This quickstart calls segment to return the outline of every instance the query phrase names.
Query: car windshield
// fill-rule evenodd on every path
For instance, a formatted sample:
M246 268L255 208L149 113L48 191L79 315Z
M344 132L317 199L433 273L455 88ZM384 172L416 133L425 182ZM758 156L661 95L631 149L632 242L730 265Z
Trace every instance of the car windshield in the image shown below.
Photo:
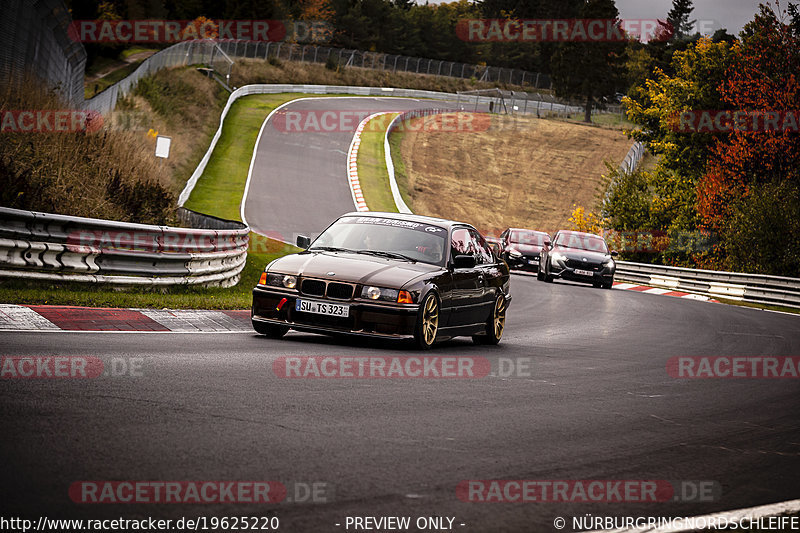
M543 246L546 235L540 232L520 230L515 230L511 232L510 242L518 244L537 246Z
M436 264L443 264L447 230L441 227L424 223L390 218L348 216L338 220L323 232L314 242L308 250L313 251L338 250Z
M599 236L568 232L566 233L561 233L556 237L555 245L564 247L596 252L607 254L608 250L607 246L604 240Z

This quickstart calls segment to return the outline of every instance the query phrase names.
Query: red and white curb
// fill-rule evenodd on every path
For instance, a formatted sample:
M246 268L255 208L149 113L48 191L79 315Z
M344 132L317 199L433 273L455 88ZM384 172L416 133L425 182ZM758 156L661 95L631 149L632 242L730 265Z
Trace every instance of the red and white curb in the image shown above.
M357 211L369 211L359 181L357 165L358 152L361 144L361 136L365 127L368 122L376 117L393 113L391 112L381 112L370 115L360 122L355 132L349 148L347 156L348 160L348 180L353 200Z
M662 288L653 287L631 283L618 282L613 285L613 289L628 290L649 294L662 295L711 302L717 303L719 302L707 296Z
M234 332L253 332L249 310L168 310L76 307L75 306L23 305L0 304L0 331L77 331L106 332L189 332L193 333Z

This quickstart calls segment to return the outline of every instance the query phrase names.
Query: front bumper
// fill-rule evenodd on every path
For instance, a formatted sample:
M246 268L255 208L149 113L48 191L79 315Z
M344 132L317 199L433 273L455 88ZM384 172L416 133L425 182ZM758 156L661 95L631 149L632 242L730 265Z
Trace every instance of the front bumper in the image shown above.
M527 256L523 255L522 257L516 258L509 256L507 262L509 268L534 272L538 272L539 268L539 256Z
M345 301L315 297L307 297L301 294L272 290L263 286L257 286L253 291L253 304L251 312L251 321L259 323L286 326L297 330L324 333L338 333L387 338L413 338L419 306L418 304L374 304L358 300ZM349 317L336 317L296 311L295 306L297 298L349 305ZM277 308L283 297L287 300L279 311Z
M553 263L551 266L551 274L554 278L558 278L566 280L593 284L598 283L609 283L613 281L615 269L604 268L593 272L592 276L585 275L576 273L574 268Z

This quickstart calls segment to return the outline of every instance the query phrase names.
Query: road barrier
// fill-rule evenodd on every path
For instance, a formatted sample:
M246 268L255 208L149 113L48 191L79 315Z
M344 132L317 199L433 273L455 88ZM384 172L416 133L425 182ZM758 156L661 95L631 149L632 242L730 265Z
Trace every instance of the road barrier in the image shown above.
M0 207L0 277L25 279L103 283L124 286L149 286L188 285L229 287L236 284L245 263L249 240L249 228L241 223L216 219L213 223L227 228L213 229L181 228L120 222L27 211ZM187 210L182 217L204 217Z
M630 262L618 261L615 279L622 281L630 281L667 289L693 293L739 301L800 308L800 279L776 276L726 272L683 268Z

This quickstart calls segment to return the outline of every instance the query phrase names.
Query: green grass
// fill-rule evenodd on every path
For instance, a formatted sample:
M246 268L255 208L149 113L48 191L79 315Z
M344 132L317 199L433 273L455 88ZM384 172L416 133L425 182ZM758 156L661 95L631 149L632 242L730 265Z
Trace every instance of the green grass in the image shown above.
M592 115L592 125L612 129L621 129L631 130L636 128L636 125L626 119L623 114L613 113L597 113ZM577 113L573 113L565 117L553 115L546 118L556 120L563 120L569 122L581 124L586 124L583 120L584 116L582 112Z
M404 161L401 156L400 149L404 135L403 131L395 130L389 137L389 143L393 165L395 170L395 177L401 196L408 207L413 211L413 203L408 192L408 176Z
M368 207L372 211L397 212L388 179L388 173L385 162L384 139L386 127L399 113L379 116L369 121L365 127L361 137L361 142L358 153L358 173L363 195Z
M84 89L85 97L87 99L91 98L121 80L125 78L135 71L144 60L141 60L136 62L130 63L120 68L113 71L101 78L87 82Z
M291 93L252 95L240 98L231 107L225 120L222 132L204 172L198 181L185 207L195 211L231 220L240 220L240 206L243 195L250 163L260 127L269 113L281 104L298 98L329 95L311 95Z
M160 50L156 48L150 48L138 46L133 46L133 47L123 50L120 55L120 58L124 60L133 55L144 52L152 52L154 53Z

